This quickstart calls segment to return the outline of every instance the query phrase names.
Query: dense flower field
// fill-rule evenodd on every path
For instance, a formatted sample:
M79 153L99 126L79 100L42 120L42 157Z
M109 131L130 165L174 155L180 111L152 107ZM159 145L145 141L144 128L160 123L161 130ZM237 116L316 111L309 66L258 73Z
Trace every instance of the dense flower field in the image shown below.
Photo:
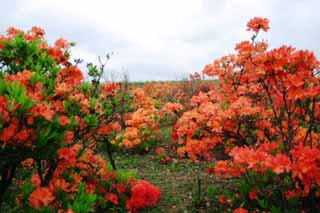
M197 193L194 204L195 209L204 209L211 212L320 212L320 63L312 52L287 46L269 49L266 41L258 39L260 31L269 31L269 19L256 17L248 21L247 28L252 34L251 39L236 44L234 53L217 59L205 66L203 72L191 74L189 79L178 82L156 82L137 85L126 82L105 82L101 80L110 56L99 60L100 64L86 64L90 80L85 80L79 66L80 60L70 61L72 43L60 38L53 45L46 43L44 30L36 26L26 32L10 27L5 35L0 37L0 208L9 209L15 205L15 211L30 212L131 212L150 211L158 205L164 189L140 178L134 171L120 167L115 157L124 158L129 155L153 155L153 160L165 165L172 161L176 164L194 165L197 169ZM232 187L222 188L202 181L203 171L210 178L217 178L226 183L231 183ZM170 140L161 142L161 131L170 128ZM204 80L204 76L214 77L215 80Z

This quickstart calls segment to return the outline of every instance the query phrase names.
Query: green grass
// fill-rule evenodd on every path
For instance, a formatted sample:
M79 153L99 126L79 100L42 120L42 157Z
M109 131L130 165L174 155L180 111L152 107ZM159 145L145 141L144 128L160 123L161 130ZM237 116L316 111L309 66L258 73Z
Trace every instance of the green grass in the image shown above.
M161 189L161 197L156 207L144 212L219 212L214 205L206 190L212 186L216 188L225 188L227 183L216 177L212 177L205 173L208 163L201 163L200 167L186 159L175 158L175 156L171 156L171 161L166 164L161 164L152 150L149 153L141 155L137 154L125 154L115 153L116 166L120 169L128 169L133 170L137 173L138 178L147 180ZM162 128L159 140L158 146L162 146L164 147L169 143L171 143L170 138L171 128ZM201 205L197 205L198 189L198 180L197 182L198 169L200 175L202 194L201 201L202 199Z
M154 155L150 154L145 155L131 154L126 155L115 155L117 166L120 168L135 170L137 173L139 178L147 180L161 189L161 198L156 208L152 209L151 212L167 212L170 210L178 212L192 208L192 200L194 188L195 188L194 173L192 166L187 163L177 163L173 162L166 164L162 164L158 161Z
M152 153L144 155L132 154L116 154L115 156L117 167L121 169L128 169L133 170L137 173L138 178L147 180L161 189L161 198L156 207L146 212L220 212L214 210L214 206L212 206L211 198L207 196L207 189L211 186L217 188L221 187L222 188L229 187L226 182L219 179L219 178L210 176L204 172L208 164L202 164L200 168L200 174L202 193L202 204L200 207L196 205L197 197L197 174L198 165L191 163L187 160L181 160L173 159L169 164L161 164Z

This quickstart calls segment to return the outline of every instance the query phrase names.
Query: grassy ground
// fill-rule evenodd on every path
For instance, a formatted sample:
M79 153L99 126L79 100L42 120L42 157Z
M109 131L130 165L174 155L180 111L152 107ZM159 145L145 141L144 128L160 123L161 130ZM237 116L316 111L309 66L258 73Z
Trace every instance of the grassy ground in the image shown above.
M213 189L230 187L223 181L215 177L210 176L204 172L208 165L209 164L203 163L197 165L185 159L178 159L172 158L167 164L163 164L158 160L153 151L152 151L145 155L131 154L116 154L115 157L117 168L135 170L139 178L147 180L161 189L161 199L156 207L145 212L220 212L215 206L216 200L215 202L208 192ZM160 137L163 146L170 141L169 129L162 129ZM200 178L201 196L201 204L198 203L198 177Z
M206 203L201 207L197 207L196 203L198 194L197 188L198 184L197 178L198 174L198 166L185 161L173 161L167 164L161 164L153 155L149 154L143 156L141 155L134 155L117 155L116 158L117 166L120 168L124 168L134 170L137 172L139 178L147 180L161 189L161 198L156 208L149 211L150 212L207 212L207 210L211 209L210 202ZM210 177L202 171L205 169L200 169L201 188L205 189L214 182L220 181L211 177ZM210 198L206 198L206 193L202 191L204 200L208 199Z

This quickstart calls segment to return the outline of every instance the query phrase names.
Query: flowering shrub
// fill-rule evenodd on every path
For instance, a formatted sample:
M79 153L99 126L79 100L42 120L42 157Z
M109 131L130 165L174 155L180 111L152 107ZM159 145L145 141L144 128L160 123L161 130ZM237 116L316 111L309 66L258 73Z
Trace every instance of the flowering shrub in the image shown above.
M235 46L236 53L219 58L204 68L203 73L218 78L218 86L205 93L200 93L192 98L192 109L184 113L177 123L174 128L173 137L179 145L178 151L179 155L186 155L194 160L209 160L214 157L213 152L217 144L223 144L225 151L230 159L216 162L208 171L223 177L231 176L239 178L240 186L236 193L229 194L235 208L241 206L247 209L280 212L296 209L306 210L312 212L319 211L320 171L319 150L320 122L319 118L320 110L320 95L319 62L311 51L297 50L289 46L285 46L267 51L268 43L256 40L258 33L269 29L269 20L262 18L253 18L247 25L249 31L254 31L251 41L242 41ZM237 212L244 211L238 208Z
M103 66L99 68L93 65L88 65L89 74L93 79L92 84L83 82L83 76L78 67L69 62L69 48L72 44L62 39L57 40L53 46L49 46L44 39L44 30L35 27L26 33L11 27L7 32L7 36L0 36L0 62L1 66L0 83L0 144L0 171L2 175L0 182L0 203L13 179L19 190L17 202L23 208L28 210L68 212L93 212L103 210L124 210L127 202L132 193L131 188L135 183L139 183L131 173L112 170L104 159L96 153L96 144L101 141L109 144L108 139L109 134L119 131L117 104L114 100L119 88L117 84L107 83L100 85L99 80L103 70ZM152 200L133 208L136 210L155 205L160 195L158 188L150 184L147 186L155 191L157 196L145 195L145 199ZM24 175L20 177L15 176L15 170L24 171ZM112 167L114 162L110 158Z
M64 148L58 150L60 163L54 173L47 186L41 185L40 176L36 173L31 176L31 180L25 180L20 191L24 192L18 196L17 203L24 206L24 209L33 208L38 210L53 209L70 209L76 212L90 212L97 208L107 209L117 208L121 209L124 205L124 200L120 201L120 197L126 196L125 194L129 188L128 184L135 179L121 180L118 173L107 169L106 163L101 156L95 154L89 149L83 150L81 146L76 145L70 149ZM84 153L80 157L76 157L80 151ZM113 195L113 200L109 199L111 194Z
M137 88L132 91L135 97L133 103L135 109L138 109L131 113L127 113L125 117L125 129L121 133L117 135L113 143L125 148L128 150L143 151L148 151L153 146L156 141L156 139L160 132L159 125L157 120L158 114L158 110L154 107L154 103L152 98L146 95L142 89Z

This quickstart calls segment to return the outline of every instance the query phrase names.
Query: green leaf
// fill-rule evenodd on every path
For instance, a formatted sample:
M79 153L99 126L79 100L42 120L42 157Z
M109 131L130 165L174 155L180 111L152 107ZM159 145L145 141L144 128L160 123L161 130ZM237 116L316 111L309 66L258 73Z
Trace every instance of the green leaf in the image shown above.
M69 209L70 207L74 212L81 213L93 212L94 210L94 205L98 197L96 194L87 194L85 191L85 187L84 183L80 183L78 187L78 192L72 205L69 205Z
M259 198L258 202L259 206L264 209L268 208L267 207L267 201L263 199L260 200Z
M280 213L280 207L278 207L272 206L270 210L271 210L271 213Z

